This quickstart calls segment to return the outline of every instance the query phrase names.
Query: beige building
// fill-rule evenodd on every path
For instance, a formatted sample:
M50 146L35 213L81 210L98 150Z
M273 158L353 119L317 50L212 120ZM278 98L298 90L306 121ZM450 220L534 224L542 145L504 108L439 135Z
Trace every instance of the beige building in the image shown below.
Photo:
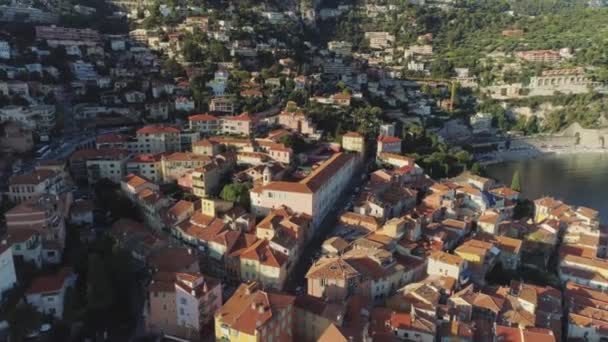
M346 303L329 303L322 299L307 295L301 295L296 297L295 304L295 315L294 336L297 341L310 342L318 341L325 330L332 324L342 326L346 312Z
M287 276L287 255L270 247L270 241L263 239L259 239L251 246L241 253L240 258L240 271L241 281L248 282L252 281L260 283L266 288L270 288L280 290L283 286Z
M203 167L212 161L211 157L196 154L189 152L176 152L169 155L163 155L161 159L162 165L163 182L168 182L176 180L188 172L197 168Z
M320 135L317 131L315 124L301 111L297 108L294 102L288 102L286 109L279 114L277 123L285 128L287 128L302 134L311 138L316 139L320 137Z
M346 132L342 137L342 148L347 151L352 151L362 153L364 153L365 149L365 139L363 135L357 132Z
M322 163L305 178L298 182L271 181L256 187L250 191L252 210L258 216L267 215L271 209L285 206L296 212L307 214L313 218L312 227L314 231L333 207L326 204L336 202L344 190L348 185L355 174L361 155L349 153L337 153Z
M307 290L309 295L314 297L321 298L327 301L342 301L354 293L356 287L360 282L361 276L357 270L342 258L332 258L330 259L317 261L309 270L306 276L307 280Z
M196 169L192 173L192 191L195 196L202 198L217 195L219 190L221 176L222 174L217 164L213 163L209 163L204 166Z
M192 145L192 151L194 154L208 156L214 156L220 152L220 144L216 142L207 139L203 139L196 142Z
M148 290L148 302L146 314L146 331L155 334L165 334L188 340L200 340L203 327L213 320L213 314L222 306L222 287L220 281L211 277L203 275L197 272L157 272Z
M278 341L287 342L294 341L293 330L295 312L294 305L294 297L283 294L262 291L257 283L241 284L232 297L215 313L215 341L228 341L232 342L249 341Z
M136 132L137 136L137 146L138 153L154 153L152 154L168 152L168 153L181 151L180 131L177 128L165 126L147 126L140 129Z
M9 199L15 203L20 203L24 201L43 194L59 194L65 190L65 182L66 174L62 171L40 169L24 174L12 176L9 180L9 190L7 194Z

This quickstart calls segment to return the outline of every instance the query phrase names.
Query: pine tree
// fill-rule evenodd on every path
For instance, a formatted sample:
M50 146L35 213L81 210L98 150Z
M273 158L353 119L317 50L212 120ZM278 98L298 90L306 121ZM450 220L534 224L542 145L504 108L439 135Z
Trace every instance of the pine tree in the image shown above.
M516 191L521 192L521 182L520 171L518 170L517 169L513 175L511 185L511 189Z

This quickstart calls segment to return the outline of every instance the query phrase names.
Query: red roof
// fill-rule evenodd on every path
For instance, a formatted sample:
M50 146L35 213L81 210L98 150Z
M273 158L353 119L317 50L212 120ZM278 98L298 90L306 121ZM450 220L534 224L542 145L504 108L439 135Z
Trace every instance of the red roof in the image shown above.
M129 137L125 135L121 134L109 133L110 134L99 135L96 139L96 143L116 143L125 142L129 140Z
M401 142L401 139L397 137L380 135L378 138L378 142L381 143L396 143Z
M139 154L134 156L130 161L130 162L149 163L157 162L161 161L162 154L149 154L143 153L145 154Z
M43 276L35 278L26 293L27 295L34 294L41 294L48 293L59 292L63 286L66 278L73 274L72 269L67 267L61 269L57 274L48 276Z
M179 131L177 128L165 126L147 126L140 129L135 133L140 134L151 134L170 133L179 133Z
M215 116L209 114L203 113L205 114L200 114L192 115L188 117L189 121L215 121L219 119Z
M222 118L225 120L238 121L252 121L252 119L249 113L245 112L237 116L230 116Z

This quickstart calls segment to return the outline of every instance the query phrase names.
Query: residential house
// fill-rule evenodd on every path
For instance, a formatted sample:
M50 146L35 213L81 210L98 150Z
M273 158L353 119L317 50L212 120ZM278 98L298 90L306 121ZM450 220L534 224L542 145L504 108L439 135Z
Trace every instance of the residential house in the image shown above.
M62 319L64 312L64 304L68 288L75 286L77 276L71 268L63 268L57 273L52 275L40 276L34 279L25 294L25 299L27 303L32 305L38 311L46 315L50 315L58 319Z
M234 294L215 314L215 340L234 341L246 340L251 341L268 341L271 335L273 340L289 342L294 340L293 330L295 312L294 305L295 300L292 296L259 290L259 284L255 283L241 284Z
M216 279L197 272L161 272L155 274L148 288L148 294L147 311L145 316L146 331L150 333L167 335L189 340L200 339L206 332L207 325L213 321L213 314L222 306L222 286L220 281Z
M69 214L69 209L72 202L72 197L71 193L67 193L60 196L56 195L45 195L27 200L14 207L5 213L6 225L9 230L28 229L33 229L37 231L42 238L43 244L43 259L45 263L59 263L61 259L61 255L65 244L66 232L65 221Z
M469 279L469 273L467 261L458 255L449 254L449 253L441 251L436 251L427 257L427 273L431 275L448 276L457 280L460 285L465 284Z
M330 325L342 326L346 311L346 306L344 302L340 303L331 303L319 298L307 295L300 295L295 298L295 313L294 336L297 341L311 342L318 341L321 336Z

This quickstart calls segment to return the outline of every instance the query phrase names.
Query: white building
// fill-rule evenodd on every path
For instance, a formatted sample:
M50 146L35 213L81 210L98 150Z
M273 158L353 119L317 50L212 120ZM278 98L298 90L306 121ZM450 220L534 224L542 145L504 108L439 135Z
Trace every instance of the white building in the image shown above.
M37 309L40 313L51 315L59 319L63 318L65 294L68 288L74 286L77 276L73 272L71 268L62 268L57 274L48 276L42 276L34 279L30 287L26 292L26 301Z
M355 174L361 155L353 153L337 153L320 165L305 178L299 182L273 181L265 179L263 185L255 187L250 193L252 210L257 216L265 216L274 208L286 206L295 211L313 216L312 226L315 230L333 207L326 204L336 202Z
M7 240L3 238L0 242L0 299L4 300L3 296L4 292L14 287L17 282L12 249Z
M458 280L460 284L464 284L468 279L467 262L459 256L440 251L436 251L430 255L427 260L427 274L432 275L447 276Z

